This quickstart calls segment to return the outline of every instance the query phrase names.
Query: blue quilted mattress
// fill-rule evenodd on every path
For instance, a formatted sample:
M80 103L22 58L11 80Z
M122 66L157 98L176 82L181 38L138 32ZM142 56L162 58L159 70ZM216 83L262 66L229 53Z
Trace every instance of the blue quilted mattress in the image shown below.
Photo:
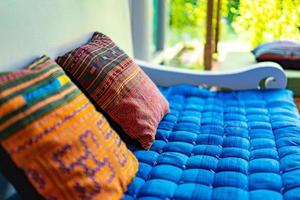
M191 86L177 86L162 89L163 93L169 101L171 112L163 119L158 128L155 142L149 151L138 149L132 149L139 161L139 169L136 177L129 187L124 197L125 200L138 199L142 200L175 199L241 199L245 200L268 199L276 200L283 199L300 199L300 129L299 116L290 91L286 90L257 91L221 92L211 92Z

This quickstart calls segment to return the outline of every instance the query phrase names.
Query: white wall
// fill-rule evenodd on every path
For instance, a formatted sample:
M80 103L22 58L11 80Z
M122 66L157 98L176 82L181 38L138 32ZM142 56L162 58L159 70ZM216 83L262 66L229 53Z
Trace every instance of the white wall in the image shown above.
M0 3L0 71L10 70L20 68L25 66L44 53L54 57L82 44L88 40L94 31L100 31L112 37L115 42L129 54L132 55L132 42L129 10L128 1L122 0L28 0L2 0Z

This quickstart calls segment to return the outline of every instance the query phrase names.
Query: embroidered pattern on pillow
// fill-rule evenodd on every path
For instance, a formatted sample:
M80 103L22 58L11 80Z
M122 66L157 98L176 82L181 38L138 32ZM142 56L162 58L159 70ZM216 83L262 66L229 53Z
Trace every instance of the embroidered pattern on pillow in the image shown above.
M124 131L132 138L138 140L144 148L148 149L152 144L155 137L157 127L162 118L169 110L168 103L151 80L131 58L127 55L108 37L100 33L95 33L90 42L58 58L57 61L66 71L79 85L82 90L86 92L89 97L117 123L121 126Z
M136 159L119 137L109 125L105 118L99 113L81 91L70 80L59 66L46 55L34 63L33 67L20 72L7 74L0 77L0 138L1 148L5 149L17 166L24 171L28 179L39 193L47 199L79 200L106 199L120 199L135 175L138 164Z

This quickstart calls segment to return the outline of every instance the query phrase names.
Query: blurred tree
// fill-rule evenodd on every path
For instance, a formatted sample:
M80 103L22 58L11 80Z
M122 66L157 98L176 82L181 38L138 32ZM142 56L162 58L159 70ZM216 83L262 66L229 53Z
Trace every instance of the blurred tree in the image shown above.
M255 46L264 42L267 42L279 39L300 39L300 34L299 30L300 22L300 0L275 0L271 1L267 0L241 0L239 6L239 15L233 24L235 31L240 34L247 36L250 40L252 46Z
M222 15L221 26L221 40L236 40L237 38L242 39L246 42L250 42L253 47L262 43L280 39L291 39L300 40L300 0L222 0L221 11ZM217 0L169 0L170 5L169 10L169 21L171 36L167 38L170 45L180 42L184 42L184 45L188 45L185 41L198 40L192 44L194 51L197 49L199 40L204 43L205 26L206 18L206 9L207 1L213 1L217 2ZM178 58L175 65L186 67L186 62L181 62L179 58ZM203 68L198 62L192 68ZM213 23L216 23L215 16Z
M169 25L175 41L175 44L179 40L188 40L192 38L203 38L205 33L206 11L207 0L170 0L170 18ZM238 8L239 0L228 0L230 1L222 0L222 18L228 18L228 22L231 26L231 24L238 12L237 13ZM218 0L214 0L216 4L217 1Z
M227 2L223 3L223 7L225 4L226 8L223 8L223 15L226 19L227 22L230 27L231 25L235 19L239 14L239 8L240 0L227 0Z
M272 41L278 39L293 39L300 40L300 33L299 29L300 25L300 0L231 0L222 0L222 19L226 20L227 25L222 32L226 34L234 31L250 40L252 46L255 46L264 42ZM170 0L170 28L173 35L174 43L183 39L188 40L192 38L203 38L205 31L206 3L207 0Z
M206 14L206 3L205 5L206 0L171 0L170 3L170 27L172 32L178 37L182 39L187 38L203 36L204 31L203 30L204 25L204 21Z

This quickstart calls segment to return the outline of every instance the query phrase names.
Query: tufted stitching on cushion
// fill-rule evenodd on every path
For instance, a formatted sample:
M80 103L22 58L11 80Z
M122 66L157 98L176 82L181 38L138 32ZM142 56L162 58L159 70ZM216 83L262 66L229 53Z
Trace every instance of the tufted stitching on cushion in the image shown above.
M189 86L178 86L161 89L168 100L172 111L161 122L157 131L156 139L150 151L135 150L136 155L140 162L140 169L136 179L139 184L132 184L123 199L251 199L294 199L300 196L300 133L299 116L290 92L286 90L278 90L261 92L249 91L224 93L220 92L210 92Z

